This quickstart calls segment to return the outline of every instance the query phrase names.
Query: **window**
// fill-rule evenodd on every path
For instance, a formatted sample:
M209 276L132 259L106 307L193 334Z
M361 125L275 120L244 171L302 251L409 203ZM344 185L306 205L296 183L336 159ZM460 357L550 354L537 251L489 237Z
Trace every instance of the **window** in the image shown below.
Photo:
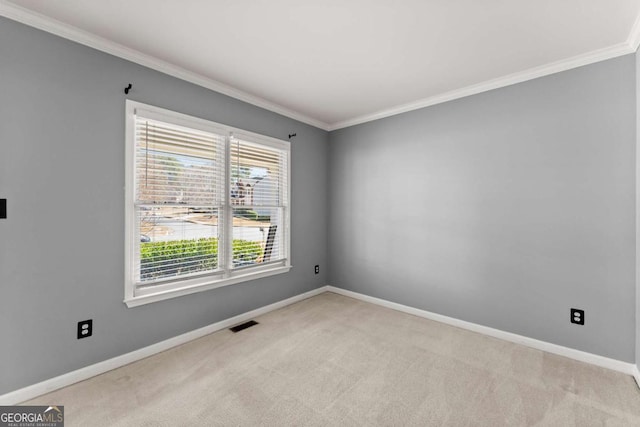
M126 220L125 301L129 307L289 271L289 143L181 114L127 100L126 151Z

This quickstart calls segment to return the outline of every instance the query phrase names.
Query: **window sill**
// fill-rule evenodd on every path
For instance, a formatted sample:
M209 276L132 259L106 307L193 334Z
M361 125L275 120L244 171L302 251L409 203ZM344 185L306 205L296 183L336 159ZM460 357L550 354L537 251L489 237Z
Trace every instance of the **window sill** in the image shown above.
M148 293L141 295L133 296L129 298L125 298L124 303L130 308L151 303L209 290L238 283L271 276L288 272L293 267L289 265L281 266L282 265L267 269L262 269L256 272L250 272L243 274L222 279L214 278L211 281L183 287L182 288L160 291L153 293Z

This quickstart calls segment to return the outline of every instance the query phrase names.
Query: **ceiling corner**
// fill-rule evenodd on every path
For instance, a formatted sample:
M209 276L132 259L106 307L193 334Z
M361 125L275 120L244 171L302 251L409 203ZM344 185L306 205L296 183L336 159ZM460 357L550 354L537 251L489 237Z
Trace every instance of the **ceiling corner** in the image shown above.
M628 37L627 42L633 51L633 52L637 51L640 44L640 13L636 18L636 19Z

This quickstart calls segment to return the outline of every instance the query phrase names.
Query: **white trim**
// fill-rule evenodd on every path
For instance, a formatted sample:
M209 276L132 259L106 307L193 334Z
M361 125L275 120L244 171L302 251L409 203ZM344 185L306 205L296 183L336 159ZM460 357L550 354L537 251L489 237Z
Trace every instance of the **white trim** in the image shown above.
M291 268L290 254L289 213L290 205L286 204L280 206L283 210L283 222L284 258L269 265L257 265L239 270L233 269L231 256L232 250L232 209L228 199L230 178L230 147L232 135L239 135L237 139L246 140L256 145L269 147L286 154L287 170L287 191L291 191L290 164L290 142L236 128L208 120L127 99L125 103L126 124L125 129L125 167L125 249L124 302L129 308L229 285L288 272ZM198 275L191 277L183 276L147 287L139 287L136 278L139 268L139 240L140 232L136 218L135 201L136 178L134 173L136 140L135 131L135 121L137 116L214 134L224 138L225 170L223 205L224 219L222 223L222 232L227 234L218 236L225 244L219 245L219 260L223 267L206 275Z
M328 130L332 131L388 117L442 103L523 82L586 65L636 52L625 42L608 47L526 70L476 84L409 103L400 105L387 109L331 124Z
M326 292L331 292L395 310L458 327L551 353L632 375L640 388L640 372L636 365L549 343L483 326L376 298L332 286L324 286L286 299L215 323L131 352L55 377L5 394L0 396L0 405L15 405L62 388L143 359L237 324Z
M640 44L640 16L639 14L635 21L628 38L627 42L629 46L633 52L637 51Z
M231 135L230 136L231 138L257 145L267 146L275 149L286 150L290 150L291 144L289 141L279 139L256 133L235 128L230 128Z
M209 134L215 134L219 136L225 136L230 132L234 131L235 128L206 119L181 113L174 111L127 99L126 102L126 113L128 117L141 116L149 120L167 123L191 130L195 130ZM134 128L132 128L126 132L132 132ZM274 138L264 136L272 140Z
M639 131L640 119L638 119L636 111L636 138L635 145L636 149L635 168L636 197L635 204L636 209L635 226L635 246L636 250L635 259L635 288L636 292L635 299L635 350L636 354L635 357L636 365L640 357L640 268L640 149L640 135ZM640 38L640 16L635 22L632 33L630 37L630 43L637 48L638 39ZM634 373L634 379L640 388L640 373L637 364ZM638 90L638 81L637 73L640 71L636 69L636 91ZM636 107L640 105L638 98L638 92L636 92Z
M634 365L632 375L635 381L637 386L640 388L640 370L639 370L637 365Z
M288 272L293 267L289 265L284 265L238 275L219 279L219 275L212 277L202 279L184 280L179 281L181 287L175 287L160 291L153 289L148 293L140 293L135 289L136 295L132 296L128 294L124 301L128 308L136 307L138 306L191 294L248 281L271 276ZM126 284L126 292L132 285Z
M327 291L331 292L402 312L475 332L550 353L620 372L633 376L637 371L636 365L629 363L558 345L485 326L411 307L332 286L326 286Z
M134 187L135 177L135 117L136 103L126 99L125 106L125 182L124 194L125 198L124 207L125 231L124 266L125 278L124 276L125 298L125 304L127 297L135 295L135 282L134 278L137 273L135 260L138 255L136 252L136 246L133 240L138 231L134 215L135 207L135 191Z
M6 1L0 0L0 15L10 19L90 47L144 66L166 74L265 109L324 130L328 130L329 124L297 112L265 99L240 90L146 54L85 31L78 28Z
M59 376L0 396L0 405L14 405L101 374L167 350L212 333L232 326L314 296L326 292L326 286L318 288L254 310L221 321L140 349Z
M498 78L376 112L329 124L214 80L114 42L17 5L0 0L0 16L19 22L147 67L276 113L327 131L331 131L387 117L507 86L544 76L635 52L640 44L640 15L636 21L626 41L615 45Z

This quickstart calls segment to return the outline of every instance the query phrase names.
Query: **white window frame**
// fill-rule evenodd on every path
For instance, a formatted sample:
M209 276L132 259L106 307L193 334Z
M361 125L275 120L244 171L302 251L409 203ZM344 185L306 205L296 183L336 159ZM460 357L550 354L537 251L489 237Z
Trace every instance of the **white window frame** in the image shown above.
M288 272L292 267L290 261L290 221L291 189L290 142L258 134L161 108L133 101L126 100L125 151L125 303L128 308L230 285ZM225 174L223 212L224 218L219 249L224 255L219 261L222 270L208 274L192 277L177 278L150 286L140 287L134 277L139 264L139 250L140 238L136 223L135 194L136 185L135 178L135 119L136 115L194 129L225 135ZM230 201L230 141L232 136L249 141L285 151L287 157L286 202L284 206L283 233L284 259L264 265L257 265L236 269L230 269L231 248L232 218L233 207Z

